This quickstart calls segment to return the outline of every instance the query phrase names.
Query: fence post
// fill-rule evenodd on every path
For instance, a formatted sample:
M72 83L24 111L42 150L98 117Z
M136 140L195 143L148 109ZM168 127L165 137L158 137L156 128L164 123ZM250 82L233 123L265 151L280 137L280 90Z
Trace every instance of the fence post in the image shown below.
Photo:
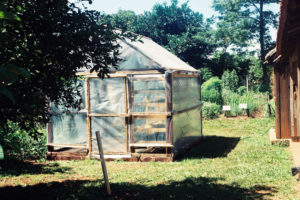
M104 156L102 144L101 140L100 131L97 131L95 132L96 134L98 147L100 158L103 174L106 186L107 194L110 195L111 195L111 191L109 182L107 172Z

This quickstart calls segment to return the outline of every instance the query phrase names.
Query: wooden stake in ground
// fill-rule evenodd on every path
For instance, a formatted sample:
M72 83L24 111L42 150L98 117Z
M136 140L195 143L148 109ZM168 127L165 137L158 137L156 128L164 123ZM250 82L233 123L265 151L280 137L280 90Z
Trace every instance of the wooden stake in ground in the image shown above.
M109 195L111 195L111 191L109 182L107 172L104 156L102 144L101 140L100 131L96 131L97 142L99 151L100 158L103 174L106 186L108 196Z

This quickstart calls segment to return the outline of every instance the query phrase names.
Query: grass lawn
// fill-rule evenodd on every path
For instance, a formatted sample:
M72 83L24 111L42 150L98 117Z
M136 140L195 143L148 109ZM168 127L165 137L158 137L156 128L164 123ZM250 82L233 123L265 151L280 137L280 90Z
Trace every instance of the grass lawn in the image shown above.
M205 121L204 126L205 141L184 154L176 161L172 163L140 163L116 161L107 163L108 171L113 195L110 199L228 199L232 200L243 199L300 199L299 195L294 191L297 181L292 177L290 171L292 164L290 153L286 147L277 145L271 146L268 141L268 129L274 125L274 119L228 119ZM105 190L99 161L91 160L84 161L50 162L36 164L32 163L2 165L0 176L0 199L7 199L39 199L109 199L105 194Z

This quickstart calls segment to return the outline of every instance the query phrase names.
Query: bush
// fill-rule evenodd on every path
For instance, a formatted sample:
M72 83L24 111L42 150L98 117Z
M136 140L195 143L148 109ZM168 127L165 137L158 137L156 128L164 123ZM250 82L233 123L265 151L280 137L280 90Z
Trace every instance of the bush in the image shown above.
M222 92L223 102L224 100L224 105L230 105L231 107L231 109L230 114L234 115L238 115L242 114L242 110L239 108L239 104L247 104L247 106L250 112L251 113L256 111L268 101L268 95L263 93L256 93L252 91L250 91L240 96L240 95L229 90L223 90Z
M237 91L240 96L244 95L246 93L247 89L245 86L240 86Z
M217 77L213 77L211 78L205 82L203 84L201 88L202 92L202 99L203 101L215 103L221 105L223 101L221 91L222 93L221 80Z
M223 88L235 92L237 91L238 87L239 78L235 70L233 69L231 72L228 70L225 71L222 76L222 80Z
M45 131L34 136L36 137L34 138L28 135L28 133L20 129L17 125L13 123L9 123L10 132L4 132L1 128L0 131L0 144L2 145L5 152L5 159L12 160L16 160L21 161L27 159L34 159L36 160L46 158L47 147L46 146L46 135Z
M204 104L202 110L203 117L206 119L212 119L217 118L220 113L221 109L221 107L215 103L208 102L204 102Z

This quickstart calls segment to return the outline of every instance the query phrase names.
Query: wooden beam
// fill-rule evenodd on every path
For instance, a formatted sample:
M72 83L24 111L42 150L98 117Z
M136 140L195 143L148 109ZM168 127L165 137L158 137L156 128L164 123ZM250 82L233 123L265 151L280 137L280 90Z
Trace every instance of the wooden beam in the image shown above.
M200 74L173 74L173 77L180 78L195 78L200 76Z
M45 145L50 146L56 147L54 146L60 147L75 148L88 148L88 145L87 144L83 145L75 144L60 144L48 143Z
M108 113L92 113L87 116L92 117L126 117L131 116L127 113L114 114Z
M150 113L142 112L138 113L136 112L132 112L134 113L129 113L129 115L136 117L154 117L165 118L166 116L170 116L172 115L171 112L160 112L156 113L152 112L154 113L148 112Z
M126 79L127 80L125 76L123 79L123 81L124 95L125 113L128 114L128 102L127 97L128 99L127 94L127 83ZM126 152L129 152L129 134L128 115L125 119L125 123L126 139Z
M169 143L134 143L129 145L131 146L129 147L173 147L173 145Z

